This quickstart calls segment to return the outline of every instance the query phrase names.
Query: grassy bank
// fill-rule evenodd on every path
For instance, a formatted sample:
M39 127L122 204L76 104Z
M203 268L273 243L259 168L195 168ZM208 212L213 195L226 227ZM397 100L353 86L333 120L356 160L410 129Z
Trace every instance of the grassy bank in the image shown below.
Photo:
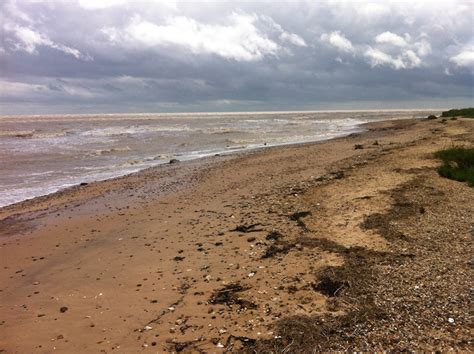
M448 111L442 112L441 117L459 117L474 118L474 108L464 108L460 109L452 109Z
M436 152L435 156L443 161L443 165L438 168L438 172L441 176L458 181L467 182L469 186L474 187L474 148L467 148L458 146L460 147L454 147Z

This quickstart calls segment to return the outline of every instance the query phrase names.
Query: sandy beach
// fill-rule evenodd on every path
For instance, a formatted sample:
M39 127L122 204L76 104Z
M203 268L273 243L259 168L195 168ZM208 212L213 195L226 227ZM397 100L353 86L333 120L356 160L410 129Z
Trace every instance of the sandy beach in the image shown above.
M469 313L472 285L472 237L474 233L474 190L465 184L440 177L435 170L440 163L431 153L454 144L474 145L474 119L449 120L443 124L439 119L387 121L368 124L366 132L323 142L269 148L256 151L164 165L108 181L90 183L0 209L0 316L0 352L12 353L179 352L269 351L304 352L328 350L473 350Z

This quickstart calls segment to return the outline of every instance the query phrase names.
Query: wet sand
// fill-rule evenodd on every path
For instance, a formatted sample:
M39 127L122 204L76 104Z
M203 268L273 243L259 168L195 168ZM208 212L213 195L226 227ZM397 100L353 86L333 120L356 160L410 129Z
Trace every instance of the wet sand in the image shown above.
M221 156L157 167L126 177L88 184L0 209L0 283L0 350L10 353L45 352L137 352L255 350L300 352L315 349L472 350L468 315L474 211L474 190L465 184L441 178L434 169L440 164L431 153L453 143L474 144L474 120L460 120L446 122L422 120L389 121L369 124L367 132L324 142L272 148L233 156ZM317 325L310 336L298 336Z

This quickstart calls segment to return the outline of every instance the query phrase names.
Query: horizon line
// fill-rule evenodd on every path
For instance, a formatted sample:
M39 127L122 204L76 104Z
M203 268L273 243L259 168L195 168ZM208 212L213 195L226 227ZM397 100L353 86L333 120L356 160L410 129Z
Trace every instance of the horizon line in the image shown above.
M279 110L271 111L217 111L179 112L131 112L127 113L123 112L119 113L114 112L104 113L96 112L98 113L58 113L36 114L10 114L4 115L0 114L0 118L21 117L46 117L69 116L115 116L136 115L145 116L149 115L168 116L181 116L192 115L203 116L228 115L269 114L288 114L311 113L334 113L357 112L405 112L438 111L448 110L448 108L402 108L398 109L394 108L386 109L375 109L336 109L314 110L299 110L277 111Z

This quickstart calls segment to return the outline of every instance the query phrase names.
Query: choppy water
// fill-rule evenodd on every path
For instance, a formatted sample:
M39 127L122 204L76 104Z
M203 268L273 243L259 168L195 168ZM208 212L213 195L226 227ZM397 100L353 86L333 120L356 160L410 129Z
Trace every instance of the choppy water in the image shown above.
M20 116L0 117L0 207L27 199L51 193L63 188L80 183L106 179L130 173L174 159L187 160L222 153L226 153L269 146L323 140L349 134L360 130L359 125L366 122L390 119L425 117L432 111L358 111L353 112L240 113L236 114L155 114Z

